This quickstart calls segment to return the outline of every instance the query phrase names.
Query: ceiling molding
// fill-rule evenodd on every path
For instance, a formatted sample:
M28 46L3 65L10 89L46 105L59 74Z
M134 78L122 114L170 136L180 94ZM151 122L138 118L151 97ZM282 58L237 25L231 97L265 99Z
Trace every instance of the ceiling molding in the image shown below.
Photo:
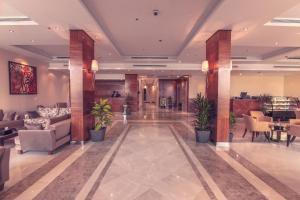
M179 57L184 50L191 42L196 35L200 30L205 23L214 12L221 4L224 0L217 0L215 1L211 1L210 5L208 7L204 13L200 16L192 29L185 39L178 52L176 56Z
M287 53L292 53L290 52L298 51L300 48L296 47L287 47L283 48L273 51L270 52L262 55L262 59L264 60L268 60L281 59L285 57Z
M87 11L93 19L97 24L101 30L102 30L106 37L112 45L115 50L118 54L120 56L124 56L124 54L120 48L116 44L116 42L111 35L113 34L108 30L108 29L106 25L104 24L103 20L98 17L96 17L96 14L88 8L89 7L85 4L84 0L79 0L82 5Z

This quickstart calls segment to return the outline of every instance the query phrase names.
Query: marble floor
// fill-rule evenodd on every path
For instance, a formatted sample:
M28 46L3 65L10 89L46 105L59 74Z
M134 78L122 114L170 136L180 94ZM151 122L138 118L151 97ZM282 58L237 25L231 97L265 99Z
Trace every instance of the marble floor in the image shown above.
M300 141L296 140L290 147L286 147L284 143L266 142L263 137L259 137L252 143L249 133L244 139L242 135L244 128L243 122L239 120L234 129L234 142L230 144L230 149L222 150L218 149L212 144L196 144L191 124L192 116L188 114L157 110L157 111L134 113L124 122L121 115L116 115L114 124L108 131L104 142L98 143L88 142L83 145L67 145L59 149L52 155L40 152L30 152L20 155L15 152L12 142L5 145L11 148L10 173L10 180L6 183L4 191L0 192L0 199L16 199L25 200L29 199L42 200L76 199L109 200L182 200L223 199L241 200L256 199L300 199Z

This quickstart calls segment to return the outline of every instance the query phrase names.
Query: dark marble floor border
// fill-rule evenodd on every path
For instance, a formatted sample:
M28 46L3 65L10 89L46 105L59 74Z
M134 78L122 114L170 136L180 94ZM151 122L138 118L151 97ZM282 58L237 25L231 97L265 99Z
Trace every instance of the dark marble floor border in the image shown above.
M63 161L78 149L81 147L78 145L69 145L67 146L63 146L61 150L62 152L57 156L52 159L42 166L40 167L30 174L23 179L18 182L7 190L1 193L0 194L0 199L10 200L14 199L41 178L45 175L52 169L62 162Z
M38 200L49 200L70 199L75 199L77 195L100 163L116 141L126 128L127 125L125 125L121 122L117 122L106 134L105 140L101 142L95 143L80 156L58 176L33 199Z
M86 200L88 200L92 199L94 195L99 187L103 179L111 165L113 161L121 146L125 140L131 128L131 126L130 124L126 131L124 136L113 153L109 160L106 164L104 168L100 174L92 188L86 198Z
M289 187L280 181L257 166L238 153L232 149L228 152L229 155L243 166L250 171L256 176L268 185L285 198L291 200L299 200L300 198L300 194L299 194Z
M239 200L243 199L252 200L263 200L268 199L250 183L240 174L234 169L221 157L206 144L199 144L195 142L195 137L194 133L190 131L188 127L182 123L173 123L173 126L177 132L179 136L181 136L184 141L189 147L200 162L226 197L231 200Z
M184 148L176 134L174 132L170 125L168 126L171 132L175 138L177 142L184 154L193 170L196 175L210 198L210 199L214 200L217 199L215 195L199 171L189 155L188 154Z

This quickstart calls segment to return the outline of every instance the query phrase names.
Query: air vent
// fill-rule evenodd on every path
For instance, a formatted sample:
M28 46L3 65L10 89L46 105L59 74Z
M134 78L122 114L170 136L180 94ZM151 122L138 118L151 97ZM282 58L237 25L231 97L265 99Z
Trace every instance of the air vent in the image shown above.
M287 59L292 60L300 60L300 57L296 56L294 57L287 57Z
M0 25L38 25L38 23L37 23L30 18L26 16L22 16L18 17L0 17Z
M65 56L55 56L54 59L69 59L71 57Z
M160 67L158 68L163 67L167 67L167 65L163 65L153 64L136 64L132 66L135 67Z
M239 68L239 66L235 65L233 65L232 68Z
M239 56L234 56L230 58L233 60L247 60L247 57Z
M273 19L265 24L265 25L270 26L290 26L294 27L296 26L300 26L300 18L275 18Z
M131 59L157 59L162 60L166 60L170 57L158 56L153 56L149 57L145 56L147 57L143 56L132 56Z
M300 68L299 64L298 66L294 65L295 66L288 65L290 66L274 66L274 68L278 68L291 69L300 69Z

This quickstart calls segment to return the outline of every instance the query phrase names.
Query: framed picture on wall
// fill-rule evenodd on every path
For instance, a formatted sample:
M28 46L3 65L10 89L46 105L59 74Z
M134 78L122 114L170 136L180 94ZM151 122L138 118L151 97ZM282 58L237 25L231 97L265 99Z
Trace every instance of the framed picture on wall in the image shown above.
M8 62L9 72L9 84L10 94L13 95L30 95L37 94L37 71L36 67L31 66L14 62L10 61Z

